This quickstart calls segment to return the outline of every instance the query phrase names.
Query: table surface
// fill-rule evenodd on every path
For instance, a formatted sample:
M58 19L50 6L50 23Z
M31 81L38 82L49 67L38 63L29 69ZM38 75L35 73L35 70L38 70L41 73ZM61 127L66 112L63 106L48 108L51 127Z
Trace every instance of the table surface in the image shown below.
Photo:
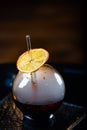
M26 126L23 122L23 116L22 112L18 109L12 99L12 97L11 92L9 95L8 93L8 97L7 95L1 102L0 100L0 128L1 130L3 129L10 130L8 129L24 130L28 129L31 130L59 130L57 129L64 130L70 130L76 128L76 126L80 126L79 125L86 117L86 109L84 107L80 106L79 106L65 102L63 102L63 103L59 109L54 113L55 117L55 122L53 126L49 126L44 128L44 122L42 128L41 126L36 127ZM85 125L81 128L87 128L85 123Z

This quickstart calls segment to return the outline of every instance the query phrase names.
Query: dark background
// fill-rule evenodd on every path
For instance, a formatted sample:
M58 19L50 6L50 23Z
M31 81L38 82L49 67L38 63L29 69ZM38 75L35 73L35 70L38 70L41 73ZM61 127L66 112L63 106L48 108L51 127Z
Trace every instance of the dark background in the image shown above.
M32 48L36 48L40 47L44 48L48 50L50 54L49 62L51 62L60 64L82 64L84 65L86 60L85 33L85 5L84 1L74 0L69 1L71 0L66 1L62 0L31 0L27 1L0 1L0 63L16 62L17 59L19 55L27 49L25 37L28 33L31 36Z

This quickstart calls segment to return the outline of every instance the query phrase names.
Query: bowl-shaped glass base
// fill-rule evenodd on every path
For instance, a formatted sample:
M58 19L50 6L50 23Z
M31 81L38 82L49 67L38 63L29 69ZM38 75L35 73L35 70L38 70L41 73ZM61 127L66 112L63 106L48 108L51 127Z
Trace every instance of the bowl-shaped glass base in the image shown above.
M37 119L32 118L28 116L24 115L23 122L23 124L25 128L34 127L43 127L41 126L46 127L52 127L54 125L55 121L55 116L52 114L48 115L43 115L45 116L41 115L42 116Z
M56 111L61 105L63 101L58 102L56 103L45 105L36 105L24 104L19 102L15 100L13 101L15 102L17 107L20 109L24 116L23 123L24 125L29 126L53 126L55 121L55 118L53 114L55 113L53 112L57 112Z
M20 109L24 116L24 121L23 119L24 124L34 126L43 126L41 125L48 126L52 126L54 124L55 120L55 118L53 114L55 113L53 112L57 112L56 111L61 105L63 101L58 102L56 103L45 105L34 105L24 104L14 100L14 103L15 101L17 107Z

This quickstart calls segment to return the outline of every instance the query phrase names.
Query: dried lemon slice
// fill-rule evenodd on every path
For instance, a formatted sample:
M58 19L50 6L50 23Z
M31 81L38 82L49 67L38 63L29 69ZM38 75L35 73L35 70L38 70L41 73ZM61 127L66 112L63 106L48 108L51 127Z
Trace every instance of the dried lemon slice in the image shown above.
M17 61L17 69L21 71L22 72L32 73L33 72L40 68L48 59L49 58L49 54L47 50L40 48L36 49L31 49L28 51L27 51L20 55Z

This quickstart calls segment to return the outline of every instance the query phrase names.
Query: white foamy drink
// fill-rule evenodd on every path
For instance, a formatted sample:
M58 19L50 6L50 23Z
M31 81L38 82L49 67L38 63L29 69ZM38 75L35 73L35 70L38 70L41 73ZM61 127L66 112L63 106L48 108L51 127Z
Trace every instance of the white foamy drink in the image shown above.
M13 86L13 95L16 99L18 101L21 103L25 104L40 105L44 105L51 104L62 101L64 97L65 93L65 86L64 81L62 77L57 70L56 70L51 66L47 64L45 64L36 71L31 74L29 73L24 73L19 71L14 81Z

